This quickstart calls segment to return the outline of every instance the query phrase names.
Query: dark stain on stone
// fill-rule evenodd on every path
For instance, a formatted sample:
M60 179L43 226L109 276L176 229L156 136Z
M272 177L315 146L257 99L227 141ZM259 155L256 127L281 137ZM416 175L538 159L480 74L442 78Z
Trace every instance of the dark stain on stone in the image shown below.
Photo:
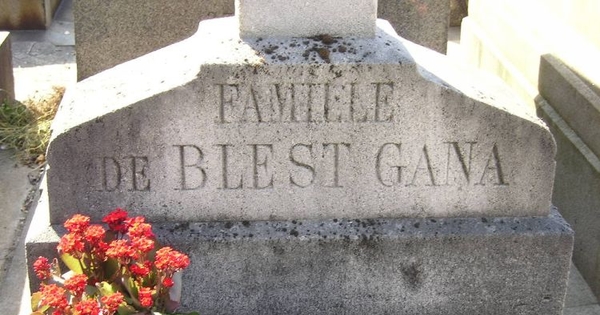
M224 226L226 229L230 229L233 225L233 223L231 222L226 222Z
M250 226L250 222L248 221L242 221L242 225L245 227L249 227Z
M483 223L488 223L488 219L484 217L482 217L481 220Z
M298 237L299 234L297 230L293 229L295 230L290 231L290 235L295 236L293 237Z
M422 267L420 263L413 262L409 264L401 267L402 274L404 279L409 285L413 289L417 289L422 283Z
M413 225L415 228L419 228L420 227L420 223L418 222L417 222Z

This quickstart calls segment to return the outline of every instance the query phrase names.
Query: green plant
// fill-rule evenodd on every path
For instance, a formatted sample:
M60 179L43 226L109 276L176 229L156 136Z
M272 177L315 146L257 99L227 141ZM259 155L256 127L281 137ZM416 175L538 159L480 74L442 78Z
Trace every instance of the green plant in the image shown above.
M24 164L31 164L35 162L41 163L45 161L45 153L51 134L51 123L55 115L64 92L64 88L55 87L53 93L39 100L29 100L24 103L16 101L3 100L0 105L0 144L17 151L17 156Z

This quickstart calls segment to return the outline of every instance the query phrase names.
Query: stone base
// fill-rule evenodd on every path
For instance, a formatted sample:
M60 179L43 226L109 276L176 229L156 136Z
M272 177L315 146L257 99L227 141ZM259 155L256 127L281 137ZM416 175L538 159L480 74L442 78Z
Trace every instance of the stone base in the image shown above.
M501 314L561 314L565 297L574 233L554 209L549 217L512 218L387 219L372 220L276 221L191 223L170 223L154 224L154 230L161 241L189 254L192 262L184 274L183 310L196 310L203 314ZM53 226L36 235L28 235L27 248L28 266L40 255L54 257L56 243L64 231L61 227ZM42 198L35 217L47 216L47 202ZM38 284L32 283L34 291Z

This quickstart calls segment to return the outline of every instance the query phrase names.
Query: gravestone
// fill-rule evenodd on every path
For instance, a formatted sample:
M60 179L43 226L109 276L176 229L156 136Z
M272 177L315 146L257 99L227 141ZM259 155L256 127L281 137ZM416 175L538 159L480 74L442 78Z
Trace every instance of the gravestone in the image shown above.
M0 103L7 99L10 100L14 99L14 79L12 65L12 54L10 36L10 32L0 32Z
M89 78L67 92L55 120L48 155L47 194L36 211L47 215L51 227L44 232L28 236L28 258L50 250L61 232L60 223L75 213L85 213L97 221L114 207L125 207L134 215L144 215L154 223L161 240L190 254L192 263L184 276L183 308L209 314L560 314L564 300L573 240L572 231L550 204L554 170L555 143L544 124L526 111L515 96L492 79L448 62L444 56L400 38L388 22L376 19L376 0L354 0L351 6L340 7L335 0L297 1L239 0L235 17L203 21L193 37ZM282 15L291 5L295 16Z

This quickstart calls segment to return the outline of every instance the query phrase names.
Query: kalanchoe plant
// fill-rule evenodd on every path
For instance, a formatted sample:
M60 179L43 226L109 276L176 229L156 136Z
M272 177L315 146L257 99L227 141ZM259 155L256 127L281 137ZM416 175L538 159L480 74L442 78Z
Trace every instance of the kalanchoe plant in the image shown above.
M188 256L169 247L158 248L151 225L145 222L145 217L129 217L126 211L118 208L102 219L109 226L107 231L103 225L91 224L89 217L77 213L63 224L68 233L61 238L58 247L59 258L71 270L63 275L56 257L51 261L44 257L40 257L32 264L36 275L42 282L39 291L32 294L32 315L113 315L173 314L178 306L181 292L181 271L190 264Z

